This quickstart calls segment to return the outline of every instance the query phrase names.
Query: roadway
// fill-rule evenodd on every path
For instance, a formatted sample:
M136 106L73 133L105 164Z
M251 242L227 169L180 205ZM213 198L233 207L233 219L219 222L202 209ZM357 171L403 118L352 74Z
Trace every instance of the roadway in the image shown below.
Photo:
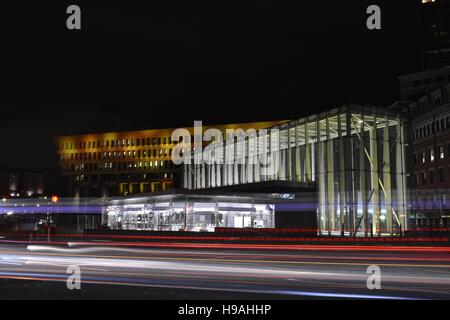
M94 299L102 298L139 299L341 299L450 299L450 247L387 247L315 246L299 245L281 250L273 246L219 245L177 243L131 244L115 242L75 242L42 243L8 242L0 241L0 287L9 290L0 290L0 298L56 298L69 299L73 298ZM367 269L368 265L378 265L381 271L381 290L368 290L367 285ZM67 290L67 266L78 265L81 271L81 290Z

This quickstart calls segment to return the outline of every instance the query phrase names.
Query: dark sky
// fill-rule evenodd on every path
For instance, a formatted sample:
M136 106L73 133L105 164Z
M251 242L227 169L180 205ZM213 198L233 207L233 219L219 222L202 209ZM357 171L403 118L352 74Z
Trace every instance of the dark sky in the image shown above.
M2 144L0 151L0 171L16 168L56 168L53 141L55 135L164 127L190 126L194 120L215 123L295 118L351 102L356 103L390 105L398 96L397 75L418 71L418 17L413 0L366 1L362 0L293 1L289 2L264 0L232 2L228 1L121 1L119 5L109 1L35 1L3 0L1 7L7 17L2 19L0 81L0 137ZM382 31L370 31L365 28L366 8L370 4L379 4L382 9ZM66 30L66 7L75 3L82 8L82 31Z

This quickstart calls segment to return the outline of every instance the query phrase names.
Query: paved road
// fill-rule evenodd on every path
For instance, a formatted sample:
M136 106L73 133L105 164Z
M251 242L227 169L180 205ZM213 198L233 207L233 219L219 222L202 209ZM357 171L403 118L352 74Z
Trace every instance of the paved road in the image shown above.
M222 246L204 245L198 248L191 244L167 244L162 247L125 246L119 243L98 242L45 244L9 243L1 242L0 250L0 298L70 298L195 299L324 299L332 298L403 299L450 299L450 248L418 248L293 246L290 250L277 250L272 246L267 246L233 249L236 245ZM368 265L378 265L381 271L381 290L371 290L367 289L367 269ZM67 266L78 265L81 271L81 290L67 290Z

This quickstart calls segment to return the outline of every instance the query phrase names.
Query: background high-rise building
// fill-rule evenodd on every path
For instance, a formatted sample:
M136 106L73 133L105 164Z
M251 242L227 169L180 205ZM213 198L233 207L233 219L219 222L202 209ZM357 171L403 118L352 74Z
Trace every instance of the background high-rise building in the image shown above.
M421 62L422 70L430 70L440 68L447 65L450 65L450 0L421 0L421 20L422 26L421 37L422 47Z

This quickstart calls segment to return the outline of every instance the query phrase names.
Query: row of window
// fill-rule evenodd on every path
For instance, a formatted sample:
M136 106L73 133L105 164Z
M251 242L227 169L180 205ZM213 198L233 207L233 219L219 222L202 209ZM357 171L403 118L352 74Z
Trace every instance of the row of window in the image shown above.
M409 107L412 116L426 113L434 109L441 107L450 102L450 86L447 86L437 89L431 93L423 97L416 102L412 103ZM412 96L411 99L415 99Z
M436 158L436 156L434 148L432 148L427 151L424 151L420 152L420 160L419 158L419 154L415 153L414 156L414 165L423 164L424 164L428 162L434 162ZM444 146L440 145L442 146L438 146L438 153L437 155L441 160L445 158L445 155ZM449 156L450 158L450 142L448 145L447 156Z
M432 185L436 184L436 180L440 180L437 182L440 184L444 184L446 180L445 169L443 168L439 168L438 171L438 177L435 176L435 170L429 170L428 172L424 171L419 174L420 173L415 173L415 186L421 186ZM449 169L449 176L450 174L450 167Z
M109 182L122 181L123 179L127 179L127 178L120 175L117 175L111 174L109 175L104 175L102 179L105 182ZM89 181L93 177L95 181L96 176L91 176L83 174L79 175L75 175L74 178L75 181ZM158 175L158 178L163 179L173 179L174 177L173 173L164 173L160 175ZM148 178L146 174L145 174L141 177L138 178L140 179L146 179Z
M89 163L63 165L62 170L66 172L68 171L77 172L85 172L108 171L121 171L126 170L141 169L145 170L147 169L151 169L174 168L173 162L169 161L159 160L161 161L150 161L128 162L107 162L99 164L95 163Z
M86 160L92 160L130 158L145 158L154 157L152 158L161 157L167 157L171 155L173 149L150 149L148 150L140 150L117 152L102 152L104 153L97 152L66 154L61 154L61 161Z
M413 131L413 139L416 140L431 136L435 134L445 130L450 129L450 116L445 117L447 118L443 118L439 119L432 123L429 123L418 128Z
M172 144L171 136L167 137L140 138L132 139L120 139L114 140L94 141L72 142L64 142L57 145L57 150L62 150L85 149L92 149L121 147L140 146L164 145L168 144Z

